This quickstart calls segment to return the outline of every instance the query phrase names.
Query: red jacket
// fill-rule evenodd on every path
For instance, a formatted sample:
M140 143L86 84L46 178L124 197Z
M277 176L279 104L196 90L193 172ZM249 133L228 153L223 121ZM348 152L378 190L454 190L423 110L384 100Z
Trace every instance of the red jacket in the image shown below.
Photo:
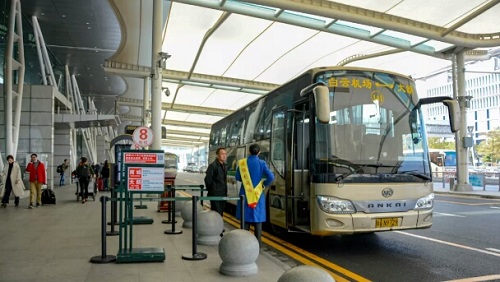
M26 172L30 172L29 181L32 182L38 181L39 183L46 184L46 179L45 166L40 160L37 168L35 171L35 167L34 165L31 161L26 168ZM38 179L36 181L35 176L36 174L38 177Z

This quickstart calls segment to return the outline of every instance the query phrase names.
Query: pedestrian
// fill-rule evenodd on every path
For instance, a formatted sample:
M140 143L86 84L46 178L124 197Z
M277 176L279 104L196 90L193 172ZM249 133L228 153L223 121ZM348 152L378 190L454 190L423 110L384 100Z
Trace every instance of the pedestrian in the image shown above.
M28 208L32 209L36 198L36 207L41 207L41 193L42 185L46 185L46 171L45 166L42 162L37 159L37 154L33 153L31 156L31 162L27 165L26 172L30 173L29 177L30 187L30 203Z
M14 194L15 198L14 202L16 207L19 206L19 202L20 198L24 193L24 184L22 180L21 174L21 170L17 162L15 162L12 155L8 155L7 158L8 164L4 168L2 175L2 185L0 193L0 197L2 197L2 202L1 206L6 208L9 201L10 196L11 192Z
M65 158L63 162L58 168L60 175L60 186L64 186L65 184L65 172L69 167L69 161L66 159Z
M208 166L204 180L205 186L208 192L206 196L221 196L226 197L228 188L227 187L227 167L225 162L227 157L225 148L218 148L216 151L216 159ZM225 207L226 201L221 200L219 201L214 201L210 200L211 210L218 212L222 217Z
M87 201L88 195L88 191L89 181L94 174L92 167L89 164L86 157L82 157L80 162L76 170L76 173L78 177L78 184L80 188L80 192L82 195L82 204L83 204Z
M110 170L108 161L106 159L101 170L101 176L103 184L103 189L104 191L108 191L109 181Z
M242 159L238 161L238 168L236 172L235 179L242 182L239 194L245 196L244 211L244 228L249 231L250 227L250 224L253 224L255 229L255 235L260 245L261 245L262 223L266 221L266 203L265 188L269 186L273 181L275 177L268 167L264 160L259 159L260 149L259 144L252 144L249 148L250 155L246 158ZM237 215L237 219L241 220L240 208L242 203L238 200Z

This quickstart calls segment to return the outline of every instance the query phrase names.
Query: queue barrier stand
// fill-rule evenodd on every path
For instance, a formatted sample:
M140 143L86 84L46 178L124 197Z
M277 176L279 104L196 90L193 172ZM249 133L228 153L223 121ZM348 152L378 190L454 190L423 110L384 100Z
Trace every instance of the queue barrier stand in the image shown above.
M101 208L101 255L99 256L95 256L90 259L90 262L95 263L103 264L106 263L115 262L116 260L116 256L111 255L107 255L106 234L106 204L108 200L108 197L104 196L100 196Z

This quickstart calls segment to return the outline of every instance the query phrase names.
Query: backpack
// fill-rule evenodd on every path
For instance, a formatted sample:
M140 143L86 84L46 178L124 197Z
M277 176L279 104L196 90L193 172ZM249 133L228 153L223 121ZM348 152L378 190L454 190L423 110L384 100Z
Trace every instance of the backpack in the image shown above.
M90 178L90 169L88 165L82 165L78 170L78 176L81 178Z
M59 167L58 165L56 169L57 173L62 173L63 171L62 165L59 165Z

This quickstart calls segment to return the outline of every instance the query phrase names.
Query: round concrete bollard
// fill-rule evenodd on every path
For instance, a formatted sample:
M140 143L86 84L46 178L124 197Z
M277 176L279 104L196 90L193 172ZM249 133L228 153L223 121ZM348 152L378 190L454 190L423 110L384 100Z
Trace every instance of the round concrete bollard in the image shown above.
M336 282L333 278L329 273L322 269L314 266L302 265L303 266L298 266L290 269L280 276L277 282Z
M181 213L182 209L186 203L186 201L184 201L178 200L180 201L175 201L175 209L174 213L176 217L181 216ZM181 197L181 195L176 193L176 197Z
M203 245L217 245L221 239L220 235L224 229L224 225L223 220L219 213L211 210L206 210L198 213L197 227L197 243Z
M219 255L223 261L220 267L220 273L230 276L247 276L256 274L258 271L258 267L256 263L259 253L259 245L258 241L254 235L248 231L240 229L236 229L224 234L219 243Z
M192 212L192 201L187 201L182 205L181 212L181 216L183 220L183 224L182 227L187 228L192 228L192 217L193 219Z

